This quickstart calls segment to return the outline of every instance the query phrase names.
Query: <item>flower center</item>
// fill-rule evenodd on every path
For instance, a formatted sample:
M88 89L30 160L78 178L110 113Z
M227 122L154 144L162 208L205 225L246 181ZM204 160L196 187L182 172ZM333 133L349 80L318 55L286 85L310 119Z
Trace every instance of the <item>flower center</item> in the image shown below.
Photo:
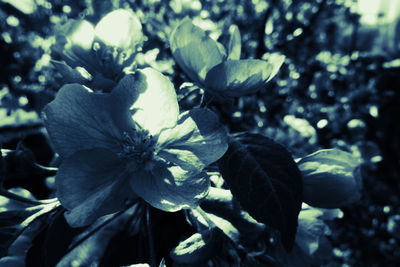
M118 154L122 157L135 160L136 163L142 164L147 162L153 159L155 148L156 140L144 130L137 130L129 134L126 132L123 133L123 139L121 144L122 150Z

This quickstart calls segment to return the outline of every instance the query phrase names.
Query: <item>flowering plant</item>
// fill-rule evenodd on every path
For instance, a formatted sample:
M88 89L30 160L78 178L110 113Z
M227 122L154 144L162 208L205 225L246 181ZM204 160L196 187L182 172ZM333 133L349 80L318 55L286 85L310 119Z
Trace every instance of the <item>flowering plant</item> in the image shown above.
M156 22L149 20L142 24L139 19L145 19L142 12L123 8L106 13L96 25L93 18L69 20L58 28L52 63L66 82L58 87L53 99L42 109L44 131L53 151L54 159L50 168L37 164L31 155L18 165L46 177L54 199L38 200L32 195L23 196L0 188L3 195L23 202L27 207L9 207L12 216L18 217L24 227L5 225L9 231L21 230L18 238L7 239L5 251L1 250L1 264L21 264L32 253L29 245L39 240L55 250L55 256L39 258L36 262L45 262L45 266L129 265L146 262L153 266L231 266L293 266L299 262L305 265L323 264L331 259L328 221L338 218L341 213L339 209L354 204L361 199L361 160L348 152L336 149L322 149L295 161L293 152L260 131L239 131L230 125L223 101L212 100L229 100L243 106L243 96L254 94L271 82L285 62L285 56L268 52L260 59L241 59L242 39L238 26L232 26L226 48L186 17L164 31L170 34L168 40L163 40L172 61L186 76L176 76L171 66L170 76L138 62L137 52L150 49L145 42ZM0 182L7 181L13 160L25 150L17 151L2 150L0 161ZM197 105L185 103L184 83L190 81L200 88ZM108 253L124 254L120 262L108 262ZM57 233L63 236L63 244L55 247ZM178 1L173 6L176 10Z

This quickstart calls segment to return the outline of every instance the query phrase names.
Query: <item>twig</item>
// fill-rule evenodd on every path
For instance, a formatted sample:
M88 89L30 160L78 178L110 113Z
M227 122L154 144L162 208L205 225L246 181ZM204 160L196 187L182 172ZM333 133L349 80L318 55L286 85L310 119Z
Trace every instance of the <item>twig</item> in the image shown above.
M146 228L148 241L150 257L150 266L152 267L156 267L156 259L154 246L154 242L152 230L151 216L150 211L150 207L146 204L147 205L146 212Z
M5 190L4 189L0 189L0 195L10 199L16 200L20 202L32 205L39 205L43 204L43 202L29 199L16 194Z
M58 168L54 167L49 167L41 165L37 163L35 163L35 165L38 169L39 170L43 172L43 174L46 174L48 176L52 176L56 175L56 174L58 170Z

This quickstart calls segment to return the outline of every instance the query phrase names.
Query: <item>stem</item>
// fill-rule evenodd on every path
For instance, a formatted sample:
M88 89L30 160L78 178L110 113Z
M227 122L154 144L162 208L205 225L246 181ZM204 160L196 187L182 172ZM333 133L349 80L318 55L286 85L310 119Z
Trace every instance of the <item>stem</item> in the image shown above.
M151 219L150 208L151 207L147 206L146 211L146 226L148 242L149 247L150 259L150 266L152 267L156 267L156 259L154 246L154 242L152 230Z
M55 176L58 170L58 168L54 167L49 167L41 165L37 163L35 163L35 165L38 169L39 170L41 171L48 176Z
M16 200L20 202L32 205L39 205L43 204L42 202L34 200L29 199L18 195L11 192L7 191L3 189L0 189L0 195L10 199Z

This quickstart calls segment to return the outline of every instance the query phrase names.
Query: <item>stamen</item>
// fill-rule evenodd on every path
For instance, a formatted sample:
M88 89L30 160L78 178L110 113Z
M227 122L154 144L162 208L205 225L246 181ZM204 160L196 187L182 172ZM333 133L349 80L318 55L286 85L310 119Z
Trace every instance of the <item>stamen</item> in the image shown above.
M155 139L144 130L137 130L133 131L129 134L126 132L123 133L123 137L121 145L121 151L118 155L125 158L134 159L138 163L144 163L149 161L153 158L155 150L155 143L156 143Z

